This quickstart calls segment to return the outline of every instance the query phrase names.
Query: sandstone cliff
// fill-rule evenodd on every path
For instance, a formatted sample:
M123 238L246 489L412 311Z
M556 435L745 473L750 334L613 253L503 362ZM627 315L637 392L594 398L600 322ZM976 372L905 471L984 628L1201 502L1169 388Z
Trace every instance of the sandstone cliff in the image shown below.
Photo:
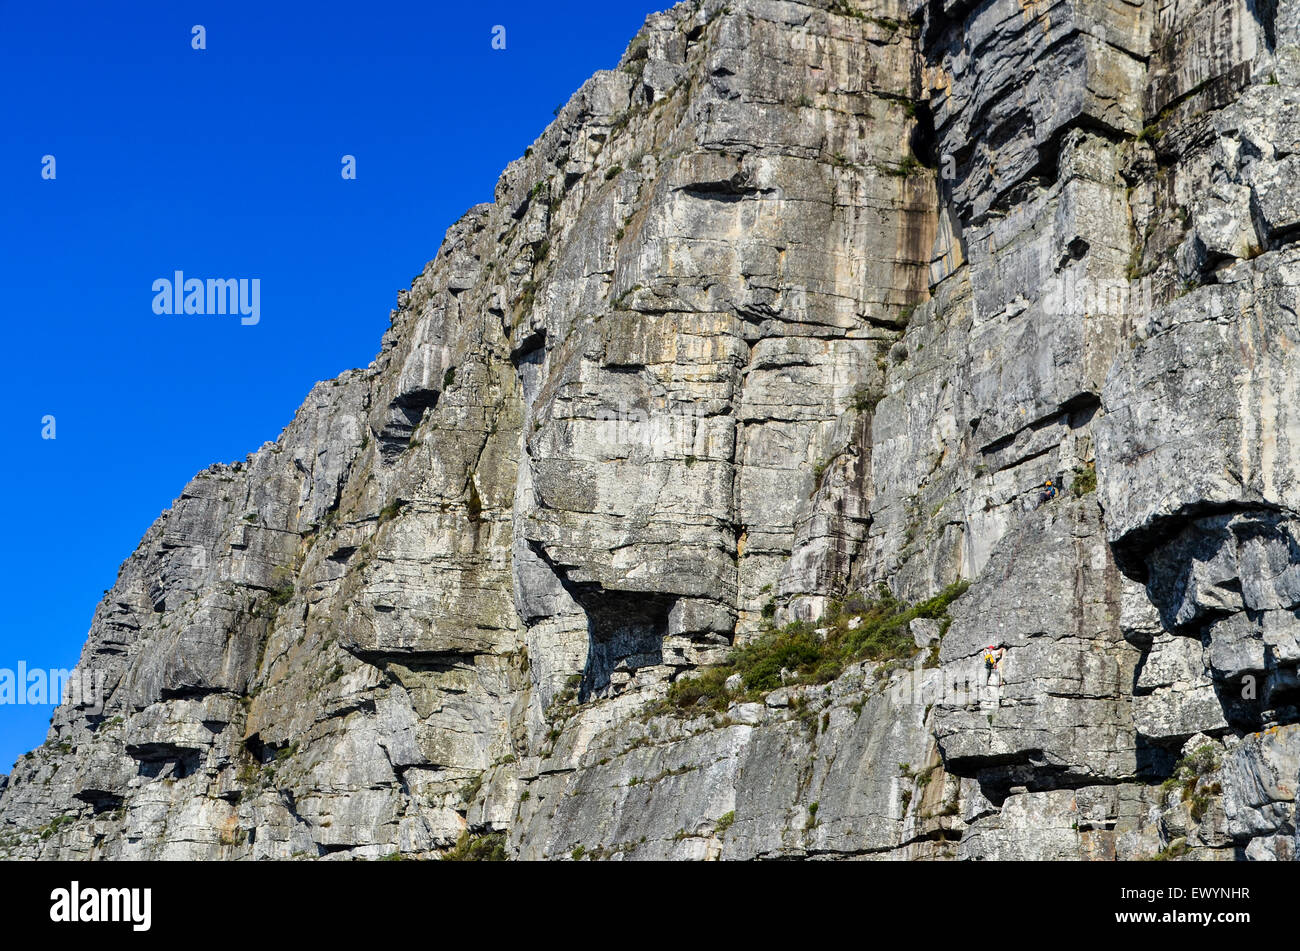
M239 462L202 471L150 529L97 609L80 665L106 675L103 712L59 707L46 744L20 760L0 789L0 856L82 858L433 857L451 848L513 857L1294 858L1300 762L1300 418L1300 243L1300 1L1286 0L689 0L648 20L615 70L592 77L497 186L495 201L467 212L398 305L374 362L315 387L279 439ZM773 629L826 644L867 629L882 612L903 618L909 650L841 656L833 668L784 669L779 684L739 675L692 703L681 685L735 661L733 645L772 644ZM992 676L981 659L989 643L1006 651ZM1045 479L1066 489L1043 501Z

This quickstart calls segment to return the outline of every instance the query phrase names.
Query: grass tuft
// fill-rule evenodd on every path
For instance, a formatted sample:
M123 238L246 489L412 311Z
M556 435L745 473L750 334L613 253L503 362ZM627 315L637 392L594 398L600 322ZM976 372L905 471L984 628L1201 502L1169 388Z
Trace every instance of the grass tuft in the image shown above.
M894 598L883 586L873 599L857 594L832 603L829 611L817 624L796 621L779 628L771 628L750 643L733 648L725 662L702 670L698 675L680 678L670 686L665 703L670 710L691 711L703 708L723 712L734 699L754 700L783 685L781 671L788 671L786 683L824 684L838 677L848 665L861 661L883 662L907 659L918 651L908 625L916 618L946 619L948 606L970 587L968 582L957 582L926 601L908 606ZM736 673L742 678L738 697L727 691L725 682ZM827 628L824 637L816 631Z
M506 861L508 857L505 850L505 833L494 833L477 836L466 831L461 834L455 846L442 854L442 861Z

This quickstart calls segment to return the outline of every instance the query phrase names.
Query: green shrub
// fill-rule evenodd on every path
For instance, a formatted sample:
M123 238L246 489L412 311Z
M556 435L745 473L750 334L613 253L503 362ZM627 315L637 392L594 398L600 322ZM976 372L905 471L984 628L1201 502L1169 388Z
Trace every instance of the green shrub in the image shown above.
M752 642L733 648L724 663L704 669L694 676L680 678L670 686L666 700L668 707L683 710L702 708L722 712L731 701L724 682L734 674L740 674L744 699L757 699L763 694L782 686L781 670L793 672L793 683L814 684L830 682L848 665L863 660L878 662L907 659L918 651L908 625L916 618L946 620L948 606L969 587L969 582L957 582L926 601L908 607L882 588L873 599L859 594L834 603L817 624L801 621L769 629ZM824 638L817 635L817 628L829 628Z
M1219 768L1220 762L1218 748L1211 744L1204 744L1177 762L1171 775L1161 786L1165 800L1176 789L1180 790L1181 801L1190 803L1189 811L1193 820L1200 821L1207 810L1212 797L1221 794L1221 787L1217 783L1201 788L1201 780Z
M505 848L505 833L494 833L477 836L464 831L453 848L442 854L442 859L446 861L506 861L508 857Z
M38 830L38 836L43 841L50 839L54 835L58 834L63 827L71 824L77 820L75 814L64 814L55 817L52 821Z
M1081 498L1085 495L1094 492L1097 487L1097 476L1094 463L1085 467L1075 468L1074 473L1074 478L1070 487L1072 494L1077 498Z
M725 688L725 681L734 671L730 665L722 665L717 667L707 668L697 676L681 678L670 686L668 694L668 702L677 708L684 709L701 705L720 711L726 708L728 699Z
M1152 857L1152 861L1166 861L1180 858L1188 854L1190 850L1186 837L1177 837L1166 848Z
M885 395L883 388L869 386L861 383L854 391L851 403L854 410L861 412L874 411Z

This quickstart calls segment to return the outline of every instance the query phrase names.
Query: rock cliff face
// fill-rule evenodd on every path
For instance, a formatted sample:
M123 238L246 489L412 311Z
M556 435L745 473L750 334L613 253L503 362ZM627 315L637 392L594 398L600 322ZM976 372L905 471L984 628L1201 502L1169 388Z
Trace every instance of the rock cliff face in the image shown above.
M1300 0L691 0L648 20L615 70L592 77L498 185L494 202L468 211L398 305L374 363L316 386L276 444L199 474L148 532L97 609L80 665L106 677L103 711L60 706L47 741L0 782L0 856L66 858L430 857L482 835L513 858L1294 858L1300 760L1300 338ZM857 658L821 677L781 671L786 685L690 706L664 697L789 622L861 624L882 585L900 604L918 602L961 580L971 585L943 614L912 620L916 658ZM993 673L982 661L988 644L1005 652Z

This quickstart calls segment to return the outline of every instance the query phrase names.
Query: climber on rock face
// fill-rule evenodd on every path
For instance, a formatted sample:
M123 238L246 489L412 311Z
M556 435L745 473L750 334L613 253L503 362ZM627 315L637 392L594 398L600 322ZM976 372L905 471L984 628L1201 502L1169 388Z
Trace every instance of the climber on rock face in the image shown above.
M1042 491L1039 497L1039 503L1040 505L1056 498L1058 494L1058 488L1057 481L1049 477L1044 483Z
M998 687L1002 685L1001 663L1005 654L1005 649L991 644L986 647L984 654L984 660L986 679L986 685L993 685L993 679L996 675Z

